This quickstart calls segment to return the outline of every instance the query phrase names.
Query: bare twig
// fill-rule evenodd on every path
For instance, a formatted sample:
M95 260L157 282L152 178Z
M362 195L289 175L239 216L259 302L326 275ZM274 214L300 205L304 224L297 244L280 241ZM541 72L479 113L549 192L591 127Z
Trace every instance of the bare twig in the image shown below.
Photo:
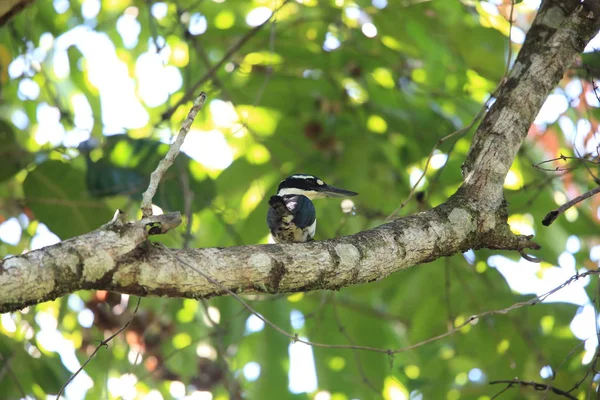
M207 71L203 77L190 87L177 103L176 103L165 112L163 113L162 117L163 121L168 119L172 116L176 109L190 99L200 86L211 78L221 66L227 62L243 45L269 23L273 16L287 4L290 0L286 0L271 14L269 18L262 23L251 30L229 49L221 59L220 61L215 64Z
M184 210L186 217L186 230L184 235L184 239L183 248L185 249L189 248L189 245L193 237L191 232L193 221L193 214L192 205L194 198L194 192L190 189L189 174L187 168L182 168L180 176L180 180L183 191Z
M218 322L215 321L210 315L208 303L205 299L199 299L203 307L205 316L211 324L215 334L214 336L216 341L217 357L217 362L223 374L223 382L225 388L229 394L229 399L234 400L239 400L243 399L240 385L231 373L227 359L226 348L223 341L223 337L224 331Z
M412 198L418 186L427 173L430 163L435 151L445 142L451 138L458 135L462 135L468 132L479 120L486 112L488 103L486 102L475 117L470 124L443 137L438 140L431 150L428 157L423 171L419 178L412 187L406 199L386 218L384 222L389 222L401 209L405 207Z
M145 344L143 345L145 346L141 346L137 352L136 357L131 365L138 365L138 362L142 356L142 353L146 353L146 349L145 345L147 338L147 334L150 328L155 325L159 325L160 319L157 318L150 321L150 323L144 325L142 332L138 334L141 338L140 342ZM160 299L159 315L163 313L165 309L166 303L164 299Z
M263 82L254 97L249 114L245 118L234 106L234 110L238 120L242 122L238 128L230 133L234 135L243 129L258 143L265 141L248 125L251 113L259 104L270 80L273 74L273 66L269 63L266 69L266 75ZM211 70L213 66L207 53L204 44L200 41L200 37L195 37L193 43L199 58L207 69ZM269 36L269 50L270 54L275 54L275 37L277 20L276 15L281 8L278 8L274 13ZM222 80L217 76L213 76L212 81L216 88L220 90L224 100L232 101L232 97ZM283 163L275 154L271 154L270 161L275 169L279 169ZM285 146L296 153L298 149L295 144L291 144L285 137L283 140ZM264 198L264 190L260 189L262 198ZM244 144L249 137L244 135ZM256 183L260 186L260 181L255 181ZM239 241L240 244L244 242Z
M509 23L508 46L508 50L506 67L504 75L503 80L507 77L510 71L510 67L512 55L512 35L513 19L513 15L515 3L515 0L511 0L511 5L509 19Z
M551 381L554 381L558 372L571 355L586 342L589 338L582 341L573 347L557 368L555 373L551 376ZM567 391L569 393L577 389L582 384L583 384L592 371L594 363L598 356L598 352L597 351L592 364L585 374L580 380L576 382L572 388ZM549 390L547 388L546 392Z
M526 254L524 250L522 249L518 250L518 251L522 258L530 262L535 263L541 263L543 260L539 258Z
M5 362L4 363L1 370L2 376L6 370L10 374L13 381L21 394L22 398L26 399L27 397L26 393L23 387L19 381L17 376L10 365L12 358L4 358L4 357L1 352L0 355L0 361L1 361Z
M116 332L110 336L106 339L102 340L93 352L75 373L73 373L60 389L56 397L56 400L59 400L66 387L86 366L95 356L102 347L108 347L108 343L122 332L129 326L133 319L136 315L141 301L141 297L138 297L137 303L132 315L126 323Z
M595 82L593 75L589 69L589 67L586 67L587 71L592 83L592 89L597 100L600 102L600 97L598 94L598 87Z
M492 399L498 397L499 394L512 387L516 385L535 388L533 389L539 391L544 391L549 390L558 395L560 395L572 400L577 400L577 397L572 395L567 392L552 386L545 384L531 381L529 382L520 380L516 378L512 380L503 380L491 381L489 385L498 384L508 384L508 386L501 392L495 395Z
M153 42L156 49L156 54L160 53L164 47L164 44L160 47L158 40L159 35L157 29L156 23L154 18L152 14L152 0L146 0L146 8L148 12L148 23L150 30L151 34L151 38ZM166 45L166 40L165 43Z
M511 383L509 384L493 396L489 399L492 400L497 399L501 394L509 390L509 389L514 385Z
M401 317L392 313L388 312L352 299L351 297L339 296L335 298L337 306L363 314L373 318L378 318L383 320L392 321L398 322L406 325L408 323L407 319Z
M454 315L452 311L451 292L451 279L450 262L450 258L446 258L444 269L445 273L445 300L447 311L447 318L448 318L447 322L448 330L451 330L454 326L454 319L455 321Z
M263 82L257 92L255 98L252 108L256 108L260 102L263 96L269 82L273 74L273 67L272 63L268 63L266 70L266 74ZM275 17L278 12L280 8L274 12L272 16L274 17L271 27L269 38L269 53L274 56L275 53L275 39L277 18ZM243 129L247 127L247 122L245 122L235 131L231 133L234 134Z
M576 204L600 192L600 186L599 186L579 196L564 204L558 208L548 213L544 218L542 222L543 226L548 226L553 223L556 218L562 213L563 213L570 208Z
M370 389L378 395L380 395L380 391L376 388L368 377L363 367L359 352L358 351L354 351L357 367L359 373L364 384ZM348 333L345 326L342 323L340 318L338 314L336 300L334 295L332 305L332 309L334 318L339 331L346 339L350 344L354 345L356 343Z
M552 172L557 172L572 171L578 168L578 166L563 168L559 167L551 168L547 168L541 167L541 165L560 160L566 162L569 160L574 160L584 165L590 174L596 179L594 174L590 172L589 168L585 163L590 163L596 165L600 164L600 160L594 160L595 157L590 154L576 157L570 156L566 156L560 153L560 156L555 158L549 159L532 165L533 167L543 171ZM592 157L592 159L588 159L587 157Z
M504 74L496 88L489 98L484 104L478 113L468 126L455 131L445 136L438 140L430 152L423 171L419 178L412 187L407 197L383 222L389 222L401 209L405 207L412 198L415 193L416 189L427 173L430 163L435 151L446 141L455 136L461 136L471 130L474 126L483 116L487 110L491 100L495 98L496 95L506 80L510 71L510 63L512 56L512 30L513 22L514 0L512 0L511 5L509 21L508 50L506 69Z
M144 218L152 215L152 200L158 188L159 183L169 167L171 166L178 155L185 138L189 131L193 122L204 103L207 97L205 93L201 92L199 96L195 100L193 105L189 112L187 117L183 122L180 130L166 155L159 163L155 171L151 173L150 182L148 188L142 195L142 203L141 207Z

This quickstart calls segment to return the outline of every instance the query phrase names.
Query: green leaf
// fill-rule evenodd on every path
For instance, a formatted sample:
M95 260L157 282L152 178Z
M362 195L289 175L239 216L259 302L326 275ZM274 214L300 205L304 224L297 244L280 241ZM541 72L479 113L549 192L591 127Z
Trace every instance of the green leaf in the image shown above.
M113 212L101 201L92 198L88 195L84 179L84 173L72 165L58 161L47 161L37 167L27 175L23 185L26 200L37 219L46 224L50 230L63 239L86 233L109 221Z
M92 149L88 147L92 142L80 145L87 164L86 177L86 182L89 192L92 196L101 198L110 196L125 195L137 201L141 200L142 193L147 189L150 175L168 150L168 146L157 141L145 139L136 140L123 135L115 135L108 138L102 148L105 155L96 161L92 161L90 153ZM188 190L192 197L191 210L197 212L210 205L215 195L215 185L213 180L208 177L200 180L191 172L191 168L202 169L200 165L184 154L180 154L161 181L153 202L165 210L172 211L176 210L185 211L185 194Z
M21 147L17 141L13 126L2 120L0 120L0 143L2 144L0 148L0 182L7 180L28 165L33 158L31 154L21 148Z

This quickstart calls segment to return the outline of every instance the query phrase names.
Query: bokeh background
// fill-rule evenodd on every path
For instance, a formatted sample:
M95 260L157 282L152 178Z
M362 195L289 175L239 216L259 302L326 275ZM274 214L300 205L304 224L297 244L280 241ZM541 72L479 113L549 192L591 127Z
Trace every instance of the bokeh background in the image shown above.
M283 177L295 173L312 173L331 184L361 193L351 200L317 200L317 240L347 235L378 226L405 200L424 171L429 153L440 138L470 124L494 90L517 53L539 5L537 0L516 1L510 24L511 1L343 0L169 0L38 0L0 28L0 256L5 257L37 249L89 231L108 221L117 207L138 219L141 193L200 89L210 97L191 129L179 158L166 176L155 199L156 211L182 211L185 224L157 240L171 247L205 247L268 243L267 200ZM144 298L134 316L135 297L87 290L0 317L0 392L4 398L47 398L54 395L105 338L118 331L133 316L130 326L97 354L65 390L68 399L225 399L229 398L342 400L359 399L490 399L507 385L490 385L490 381L518 379L549 383L585 400L597 392L597 276L577 280L539 304L481 318L445 338L394 356L343 349L312 348L281 336L229 296L207 300ZM540 224L545 213L597 185L599 100L594 90L600 71L597 37L546 101L504 184L513 231L532 235L544 247L534 255L545 260L538 264L519 259L518 253L470 252L402 271L379 282L328 292L243 296L254 308L280 327L311 341L398 349L454 329L472 315L507 307L558 287L576 273L598 268L600 257L598 197L566 212L548 229ZM410 215L444 202L461 184L460 166L470 145L472 131L444 142L435 152L414 196L396 216ZM531 388L511 388L499 396L504 399L540 398Z

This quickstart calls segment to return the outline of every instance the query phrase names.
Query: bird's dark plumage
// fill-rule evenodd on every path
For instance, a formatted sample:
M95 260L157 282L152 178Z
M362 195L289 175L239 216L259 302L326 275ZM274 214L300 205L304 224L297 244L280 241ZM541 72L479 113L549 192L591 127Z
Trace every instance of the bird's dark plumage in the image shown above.
M314 235L316 224L316 212L313 204L306 196L300 195L289 195L279 196L275 195L270 198L269 203L270 207L267 216L267 222L274 239L277 242L305 242L311 240Z

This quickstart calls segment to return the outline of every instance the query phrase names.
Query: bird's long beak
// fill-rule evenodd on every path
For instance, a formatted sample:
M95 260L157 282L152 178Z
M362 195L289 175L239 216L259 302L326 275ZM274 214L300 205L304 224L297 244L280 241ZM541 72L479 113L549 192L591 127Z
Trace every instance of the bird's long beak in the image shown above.
M326 185L319 190L319 193L326 197L347 197L354 196L358 195L358 193L328 185Z

